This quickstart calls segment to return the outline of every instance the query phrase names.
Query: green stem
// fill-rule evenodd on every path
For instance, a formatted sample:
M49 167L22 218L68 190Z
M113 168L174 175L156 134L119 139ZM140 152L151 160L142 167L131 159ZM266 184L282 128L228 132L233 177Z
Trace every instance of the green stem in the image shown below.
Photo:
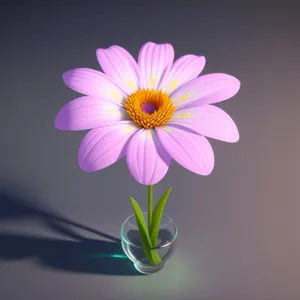
M153 203L153 185L149 185L148 188L148 231L149 235L150 235L152 223ZM146 250L145 253L151 262L153 264L157 264L161 262L161 259L158 253L155 249L151 250ZM152 245L152 247L155 247L157 245Z
M153 208L152 210L153 202L153 185L149 185L148 188L148 231L150 234L152 219L152 212Z

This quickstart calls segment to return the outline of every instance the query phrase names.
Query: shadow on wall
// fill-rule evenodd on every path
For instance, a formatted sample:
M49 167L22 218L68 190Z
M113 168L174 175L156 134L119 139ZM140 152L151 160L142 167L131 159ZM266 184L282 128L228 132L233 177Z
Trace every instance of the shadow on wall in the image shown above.
M127 276L142 275L136 271L133 265L123 252L120 239L77 223L66 219L40 205L32 197L20 196L15 189L7 188L0 188L0 222L4 220L27 219L34 219L39 221L52 230L68 238L67 240L44 238L21 234L12 234L4 232L0 229L0 260L18 260L33 257L37 258L37 263L41 266L47 267L63 271L98 274ZM88 231L110 241L86 238L75 231L76 227Z

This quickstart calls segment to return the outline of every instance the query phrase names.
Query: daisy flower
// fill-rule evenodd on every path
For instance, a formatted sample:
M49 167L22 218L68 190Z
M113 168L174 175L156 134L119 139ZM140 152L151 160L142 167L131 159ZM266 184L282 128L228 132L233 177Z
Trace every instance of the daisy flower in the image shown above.
M90 130L83 139L80 146L78 157L80 168L85 171L92 172L108 167L125 156L129 170L135 180L143 185L152 185L157 183L166 175L172 159L185 168L194 173L201 175L208 175L212 172L214 165L214 155L213 150L207 138L212 138L231 143L239 141L239 132L234 122L228 114L213 104L226 100L235 95L240 88L240 81L231 75L218 73L199 76L205 65L205 56L185 55L174 61L174 50L171 44L156 44L152 42L148 42L140 49L137 62L128 51L121 47L114 45L105 49L97 49L96 55L103 72L86 68L79 68L68 71L63 74L63 80L69 88L84 95L66 104L59 112L55 120L55 128L62 130L74 131L81 130Z

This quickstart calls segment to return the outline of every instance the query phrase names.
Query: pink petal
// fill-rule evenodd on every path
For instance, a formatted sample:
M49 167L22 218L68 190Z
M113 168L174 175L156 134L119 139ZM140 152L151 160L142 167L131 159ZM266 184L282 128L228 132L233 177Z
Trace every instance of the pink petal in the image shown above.
M199 77L185 84L173 93L171 97L177 107L192 106L196 106L220 102L228 99L232 97L239 91L240 87L240 81L236 78L230 75L224 74L207 74Z
M158 89L157 88L164 73L167 68L172 65L174 58L174 50L171 44L166 43L164 44L156 44L152 42L147 42L149 43L144 44L139 53L138 59L138 63L140 68L140 88Z
M175 161L181 165L185 168L197 174L204 175L208 175L212 172L214 165L214 155L213 150L209 142L205 137L193 132L173 126L163 126L156 129L159 139L161 143L165 149Z
M147 130L141 129L133 136L129 143L127 151L127 163L130 171L134 179L141 184L145 185L149 185L158 183L166 174L168 170L171 160L170 156L168 154L161 145L158 139L154 130L150 129Z
M159 89L162 89L169 94L170 94L181 86L185 83L197 77L202 71L205 65L206 60L204 56L189 55L185 55L177 59L172 66L164 76L159 86Z
M236 125L232 119L226 112L219 108L215 106L211 105L203 105L203 106L187 108L183 108L175 111L172 119L168 124L174 124L181 125L185 127L189 128L197 132L202 135L223 141L228 142L237 142L239 139L239 134L238 129Z
M131 121L124 121L122 122L118 122L114 125L107 126L95 129L93 129L86 134L80 146L79 151L78 157L80 168L88 172L94 172L107 167L111 165L123 157L126 153L127 142L134 132L138 130L136 126L133 125Z
M119 103L125 98L125 94L107 76L99 71L91 69L85 68L79 68L68 71L63 74L63 79L66 85L73 90L82 94L92 96L100 96L106 98L111 99L116 102Z
M88 96L84 96L71 101L71 102L62 107L55 120L55 126L57 129L74 131L79 130L85 130L112 124L125 118L126 113L122 107L109 100L96 97Z
M139 88L138 77L139 71L137 63L128 51L121 47L116 45L114 45L106 49L97 49L96 53L98 61L103 71L113 79L123 90L125 92L129 95L135 92Z

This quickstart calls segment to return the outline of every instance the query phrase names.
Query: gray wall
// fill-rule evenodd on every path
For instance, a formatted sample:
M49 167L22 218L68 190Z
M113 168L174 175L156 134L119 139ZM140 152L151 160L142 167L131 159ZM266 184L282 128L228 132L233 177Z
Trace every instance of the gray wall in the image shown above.
M1 8L1 90L0 129L1 133L0 162L1 191L0 214L0 298L4 300L27 299L114 299L133 300L137 299L286 300L300 300L300 248L299 149L299 114L300 110L299 91L299 32L300 24L296 1L256 4L251 1L142 1L74 2L59 5L18 1ZM177 56L189 53L205 55L208 63L203 73L224 72L238 77L242 84L241 91L232 99L219 105L233 117L239 128L241 137L238 144L228 144L212 140L216 158L215 168L211 176L203 177L190 173L174 163L163 181L154 187L156 199L170 185L174 187L166 212L176 221L180 231L180 240L175 255L162 271L151 276L138 276L127 261L92 257L83 259L94 254L120 250L118 245L102 233L118 237L121 224L131 212L128 196L133 194L146 209L146 188L136 183L129 174L124 160L109 168L96 173L85 173L77 166L77 151L84 132L61 132L54 129L53 122L60 107L78 95L63 85L61 74L68 69L83 67L99 69L95 54L96 48L117 44L123 46L136 56L141 45L150 40L156 42L171 42L174 46Z

